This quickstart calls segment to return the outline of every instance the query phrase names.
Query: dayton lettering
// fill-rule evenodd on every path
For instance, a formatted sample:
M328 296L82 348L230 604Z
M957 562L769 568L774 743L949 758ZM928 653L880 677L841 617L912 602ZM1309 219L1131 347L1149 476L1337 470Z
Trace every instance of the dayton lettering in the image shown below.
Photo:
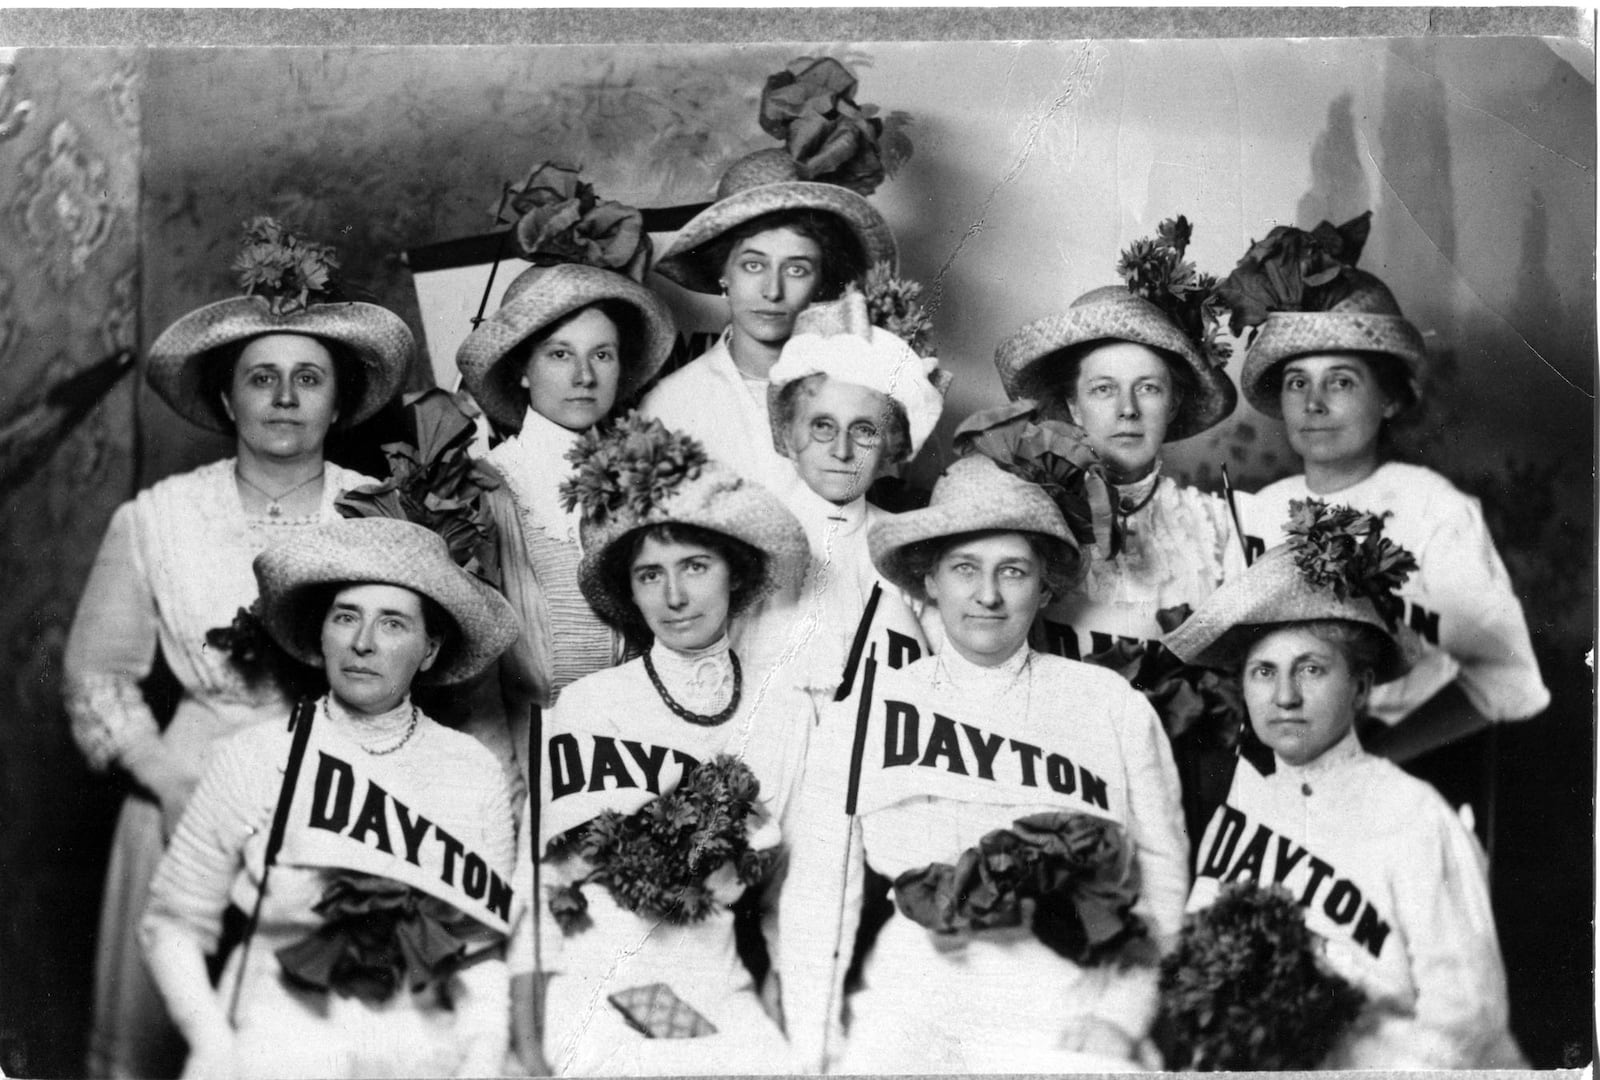
M310 828L325 830L376 848L387 854L395 854L393 836L400 837L406 861L420 868L425 841L442 846L441 881L453 888L458 888L505 920L510 921L512 889L477 853L466 850L463 843L389 794L381 785L369 780L358 812L351 818L356 783L353 769L347 762L320 750L309 821Z
M922 718L916 705L886 698L882 703L885 713L882 768L887 769L906 766L941 769L956 775L1035 788L1045 786L1057 793L1076 796L1087 803L1109 811L1107 782L1064 755L1024 741L992 733L934 712L923 742Z
M1284 884L1291 875L1305 882L1296 900L1308 910L1320 903L1323 913L1337 925L1352 928L1351 937L1374 957L1379 957L1391 928L1355 883L1339 875L1338 869L1260 823L1241 849L1239 843L1249 824L1245 814L1226 804L1221 809L1222 819L1203 861L1198 876L1215 878L1225 884L1245 877L1263 887Z
M578 736L562 732L548 739L549 774L552 801L584 791L599 792L609 789L642 788L655 796L661 794L662 773L669 759L678 767L677 778L685 776L698 765L697 760L683 751L661 746L648 746L632 740L617 740L607 736L584 736L590 744L587 755Z

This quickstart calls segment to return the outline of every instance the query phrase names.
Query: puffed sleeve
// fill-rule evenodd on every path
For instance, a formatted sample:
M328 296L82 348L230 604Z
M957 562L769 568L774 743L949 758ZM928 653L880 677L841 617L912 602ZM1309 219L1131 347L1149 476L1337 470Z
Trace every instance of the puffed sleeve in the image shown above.
M1440 617L1439 644L1461 667L1457 678L1470 703L1487 718L1497 721L1527 719L1546 709L1551 697L1541 678L1524 615L1503 562L1488 531L1477 499L1461 496L1452 512L1440 517L1419 559L1426 591Z
M1143 919L1160 951L1166 952L1177 938L1188 889L1188 841L1184 830L1177 773L1160 720L1143 695L1128 689L1115 724L1125 764L1130 834L1140 875L1140 896L1133 912ZM1107 963L1086 971L1094 986L1084 997L1081 1015L1108 1023L1136 1041L1148 1033L1157 1005L1157 969L1153 966L1120 967Z
M253 834L269 828L281 775L271 763L280 757L259 752L262 734L248 729L226 740L213 754L155 873L143 925L147 937L158 924L172 926L200 943L203 953L215 951L233 882L244 867L244 845Z
M63 657L65 702L74 739L92 768L100 770L158 741L159 727L144 699L139 684L150 673L158 644L159 622L157 607L136 541L135 503L124 503L113 516L77 608Z
M1509 1013L1505 974L1496 934L1481 849L1463 823L1440 801L1416 843L1407 845L1401 882L1396 888L1398 924L1404 929L1416 999L1413 1015L1381 1014L1374 1031L1354 1044L1351 1066L1393 1069L1518 1067L1517 1052L1508 1032Z

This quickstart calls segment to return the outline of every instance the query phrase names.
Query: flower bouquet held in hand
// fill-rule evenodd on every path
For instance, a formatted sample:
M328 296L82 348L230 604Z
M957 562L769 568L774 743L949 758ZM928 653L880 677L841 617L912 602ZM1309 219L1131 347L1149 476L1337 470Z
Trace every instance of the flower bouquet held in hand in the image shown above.
M769 869L771 852L752 848L749 834L759 822L759 781L745 763L729 755L720 755L694 768L677 788L628 815L609 810L551 842L549 856L580 855L592 868L587 875L569 885L549 890L549 910L567 935L590 926L582 885L605 885L618 905L630 911L674 924L698 922L714 912L720 905L716 877L730 869L739 886L751 886L763 880Z

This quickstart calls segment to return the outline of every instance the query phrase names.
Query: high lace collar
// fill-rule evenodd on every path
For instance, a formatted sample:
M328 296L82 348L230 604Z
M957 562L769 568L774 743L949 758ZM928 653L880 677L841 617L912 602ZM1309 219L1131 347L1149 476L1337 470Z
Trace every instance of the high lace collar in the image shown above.
M582 432L570 430L550 420L530 405L525 412L522 425L517 436L529 449L542 456L560 460L581 436Z
M676 650L657 641L651 645L650 659L663 685L679 704L696 713L715 714L727 707L732 698L734 683L732 650L729 638L725 632L718 640L699 650L685 651Z
M1365 753L1352 725L1351 729L1338 741L1313 760L1298 766L1290 764L1274 753L1274 776L1285 782L1299 783L1325 776L1363 757Z
M966 659L953 644L947 643L937 654L935 685L952 686L957 689L1005 693L1022 681L1031 664L1033 649L1025 643L1000 665L983 666Z
M394 709L375 715L356 714L345 708L333 694L329 693L322 699L319 719L326 719L335 731L364 749L372 752L389 750L406 737L412 726L415 708L409 696L404 697Z

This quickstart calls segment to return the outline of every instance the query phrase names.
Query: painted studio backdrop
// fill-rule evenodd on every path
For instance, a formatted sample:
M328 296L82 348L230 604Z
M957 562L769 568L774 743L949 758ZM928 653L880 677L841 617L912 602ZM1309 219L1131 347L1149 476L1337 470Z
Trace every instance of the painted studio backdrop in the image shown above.
M1492 875L1518 1038L1537 1066L1577 1065L1590 1058L1592 762L1590 648L1594 596L1595 130L1593 54L1536 39L1080 42L316 50L20 50L0 76L0 423L39 400L46 388L122 349L144 346L181 313L234 291L228 267L242 220L266 211L303 235L339 244L347 274L424 331L406 251L490 230L502 187L546 158L580 163L601 196L651 208L706 202L726 164L773 141L756 124L762 80L798 54L834 54L860 76L858 100L907 114L913 154L874 197L900 239L903 275L925 283L943 364L957 374L940 432L907 476L926 485L949 458L949 433L962 416L1004 400L991 358L1003 336L1115 277L1118 252L1178 212L1195 223L1190 259L1219 277L1273 225L1342 221L1370 208L1374 225L1361 265L1383 277L1425 336L1433 368L1430 411L1400 447L1479 497L1524 604L1554 704L1545 715L1461 751L1500 777ZM57 698L60 646L110 511L142 485L229 453L229 443L197 434L131 376L121 379L22 482L4 486L0 577L9 598L0 620L0 964L0 1068L17 1075L74 1074L80 1067L96 912L115 788L82 767ZM1168 469L1214 487L1225 461L1236 485L1250 491L1294 469L1280 426L1242 404L1229 422L1168 452ZM430 329L431 356L411 376L416 388L453 366L442 338ZM654 279L682 313L695 313L687 294Z

